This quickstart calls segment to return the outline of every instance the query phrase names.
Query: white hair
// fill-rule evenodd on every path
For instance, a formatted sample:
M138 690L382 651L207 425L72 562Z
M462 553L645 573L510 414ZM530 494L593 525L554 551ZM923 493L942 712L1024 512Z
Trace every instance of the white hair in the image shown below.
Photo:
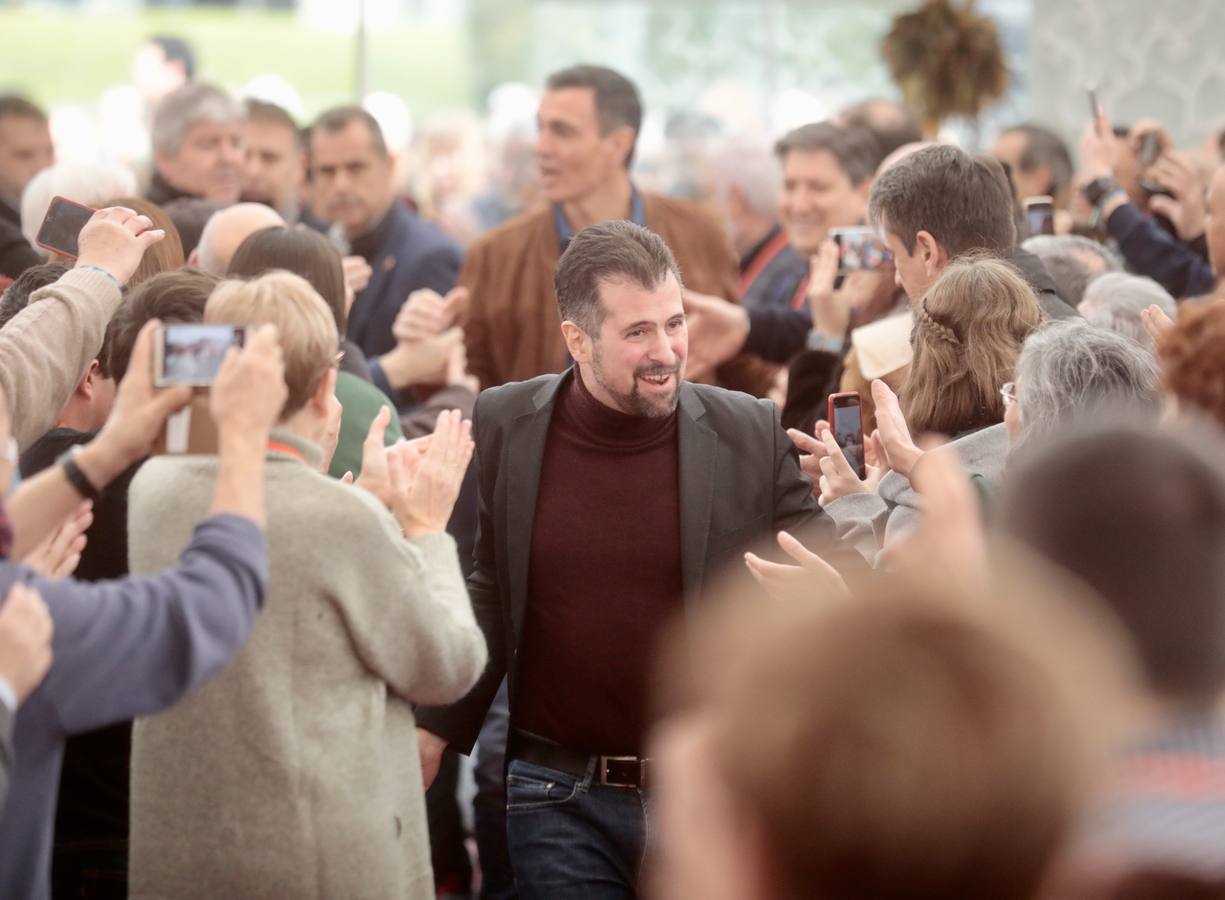
M768 143L743 136L733 136L722 142L712 157L710 170L721 199L725 197L728 190L734 186L740 189L750 209L762 216L773 217L778 216L782 177L782 170L779 160Z
M1119 272L1111 272L1101 275L1089 282L1078 310L1090 324L1116 332L1132 339L1146 347L1153 345L1139 314L1150 305L1155 305L1172 318L1177 318L1177 304L1174 298L1153 279Z
M158 103L153 119L151 138L155 152L171 157L176 156L189 129L198 122L225 123L245 120L245 112L241 104L222 89L205 83L191 82L173 91Z
M116 165L64 162L55 164L37 173L27 185L22 195L20 209L22 233L33 247L36 237L51 201L56 196L62 196L94 208L114 198L137 195L137 179L129 169Z
M209 218L204 227L196 251L196 266L203 271L220 276L226 274L235 251L246 238L260 229L286 224L280 214L266 205L248 202L235 204L217 211Z

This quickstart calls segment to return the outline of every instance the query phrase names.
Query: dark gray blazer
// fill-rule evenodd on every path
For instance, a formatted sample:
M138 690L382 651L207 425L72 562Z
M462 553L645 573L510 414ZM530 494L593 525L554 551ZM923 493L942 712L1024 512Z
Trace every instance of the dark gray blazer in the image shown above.
M51 670L17 713L15 733L16 763L10 774L10 792L0 818L0 897L36 900L50 896L50 852L61 763L65 737L164 709L222 670L247 639L265 595L267 580L266 546L263 531L248 519L232 516L216 516L202 522L174 568L152 576L93 583L43 580L22 564L0 561L0 597L19 579L37 588L46 603L54 626Z
M772 402L706 385L681 384L678 415L682 575L687 604L694 602L709 575L776 530L804 526L804 541L813 547L833 540L833 525L814 501L811 481L800 471L796 449L780 425L778 407ZM462 701L445 708L418 709L418 725L446 739L455 750L469 752L503 676L509 674L513 725L517 662L525 614L532 529L542 459L557 392L574 376L572 370L488 389L478 398L473 418L480 491L479 529L473 571L467 582L475 613L489 645L489 663L480 681ZM606 522L575 523L597 532Z
M14 713L8 709L7 705L0 701L0 809L3 809L7 793L10 774L14 762L13 741L13 723Z

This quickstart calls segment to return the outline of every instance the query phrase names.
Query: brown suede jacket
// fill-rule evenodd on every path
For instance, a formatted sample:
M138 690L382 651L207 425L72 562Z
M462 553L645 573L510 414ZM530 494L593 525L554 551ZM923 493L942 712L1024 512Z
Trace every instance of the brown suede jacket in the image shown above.
M469 249L458 282L472 292L465 329L468 368L484 388L561 371L568 365L552 278L560 255L559 240L551 207L517 217L487 234ZM738 272L735 256L721 222L712 211L692 202L643 192L646 226L663 238L676 256L685 288L729 299L735 298ZM777 369L755 357L738 357L718 369L719 384L763 396Z

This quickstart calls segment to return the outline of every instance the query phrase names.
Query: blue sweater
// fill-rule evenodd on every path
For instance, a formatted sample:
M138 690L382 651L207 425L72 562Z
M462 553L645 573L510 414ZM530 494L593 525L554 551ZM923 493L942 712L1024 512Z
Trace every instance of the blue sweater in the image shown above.
M15 765L10 774L9 794L0 819L0 898L47 898L55 804L65 737L161 710L221 671L247 639L265 595L267 579L266 543L262 530L249 520L235 516L216 516L201 522L175 568L153 576L87 584L69 580L49 581L13 561L0 561L0 597L18 580L37 588L48 607L54 625L53 664L45 680L18 711L15 733Z
M1216 278L1209 263L1189 246L1169 233L1153 218L1145 215L1131 203L1125 203L1114 211L1106 222L1106 230L1116 242L1130 270L1137 274L1149 277L1156 281L1176 299L1211 293L1216 286Z

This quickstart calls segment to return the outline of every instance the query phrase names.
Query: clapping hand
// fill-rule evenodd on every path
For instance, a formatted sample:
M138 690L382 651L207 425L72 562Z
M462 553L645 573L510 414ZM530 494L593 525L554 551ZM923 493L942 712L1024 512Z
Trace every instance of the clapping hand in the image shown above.
M471 422L463 419L459 410L448 410L439 415L433 434L423 452L409 441L394 447L388 457L392 501L391 508L407 537L444 531L449 519L474 450L471 434Z
M840 599L849 597L849 589L837 570L816 554L810 551L786 531L780 531L777 536L778 544L784 552L799 564L795 565L780 564L767 561L750 552L745 554L746 566L757 582L773 597L780 600L794 602L809 602L818 597L825 598L832 597Z
M413 291L398 312L393 328L393 333L398 342L418 342L441 335L456 325L466 309L469 301L469 290L464 287L456 287L443 297L433 290L423 289Z
M873 434L873 442L883 455L885 465L908 479L923 452L914 442L897 396L884 381L877 379L872 382L871 389L876 412L877 431Z

